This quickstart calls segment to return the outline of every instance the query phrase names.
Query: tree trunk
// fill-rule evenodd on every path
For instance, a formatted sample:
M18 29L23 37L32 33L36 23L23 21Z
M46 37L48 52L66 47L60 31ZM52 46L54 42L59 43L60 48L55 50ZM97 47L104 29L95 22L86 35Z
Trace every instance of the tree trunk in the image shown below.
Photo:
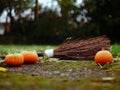
M9 5L8 3L9 7L9 10L8 15L10 18L10 23L13 23L12 11L12 7L11 3L12 5L11 0L9 0Z
M7 15L5 26L5 30L7 34L8 33L11 31L11 25L13 22L12 9L11 0L9 0L8 3L9 10L6 12L8 12ZM8 18L10 18L10 21L8 21Z
M39 20L38 19L38 0L35 0L35 5L36 3L35 8L35 21Z

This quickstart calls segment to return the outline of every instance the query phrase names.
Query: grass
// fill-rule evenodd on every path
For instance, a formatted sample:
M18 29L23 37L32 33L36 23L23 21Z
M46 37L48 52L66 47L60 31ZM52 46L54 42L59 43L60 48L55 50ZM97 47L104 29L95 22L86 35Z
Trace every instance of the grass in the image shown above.
M17 53L18 52L19 53L21 51L28 50L37 51L46 49L55 48L58 46L54 46L46 45L48 46L43 45L39 46L40 45L0 45L0 54L13 53Z
M0 90L43 90L73 90L74 87L74 90L114 90L119 90L120 86L119 84L120 80L120 76L119 78L120 72L120 62L113 62L115 63L105 65L102 69L97 66L94 61L90 60L92 61L62 61L64 60L58 61L60 60L53 58L49 58L51 59L45 60L43 65L40 66L40 59L38 63L31 65L23 65L26 66L35 66L33 70L37 69L37 68L41 70L41 74L36 76L32 76L28 74L28 72L20 74L16 73L17 72L22 69L22 66L20 67L9 67L4 64L5 63L0 63L1 68L2 67L5 67L11 70L14 68L16 69L16 72L15 73L11 73L11 71L5 72L0 72ZM58 46L50 46L26 45L4 45L0 45L0 54L6 54L20 52L24 50L29 50L38 51L42 49L55 48ZM120 45L118 44L114 44L116 45L112 45L112 47L111 51L114 57L120 57L119 55L120 51ZM46 71L48 75L44 74ZM69 76L68 73L71 73Z
M120 57L120 45L119 44L115 44L111 46L111 51L113 56L116 57Z

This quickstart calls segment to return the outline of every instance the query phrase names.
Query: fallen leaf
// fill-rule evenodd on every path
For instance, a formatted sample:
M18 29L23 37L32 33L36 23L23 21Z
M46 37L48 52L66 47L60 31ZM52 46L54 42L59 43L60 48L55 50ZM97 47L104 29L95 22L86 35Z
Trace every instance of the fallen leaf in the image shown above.
M5 72L7 71L7 68L1 67L0 66L0 71Z
M115 79L114 77L103 77L102 80L105 81L111 81Z

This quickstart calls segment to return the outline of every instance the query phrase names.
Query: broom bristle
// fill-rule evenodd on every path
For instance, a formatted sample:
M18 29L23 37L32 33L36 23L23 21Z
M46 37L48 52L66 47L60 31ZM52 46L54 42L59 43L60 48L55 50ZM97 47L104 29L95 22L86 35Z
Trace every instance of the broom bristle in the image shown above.
M110 41L105 35L103 36L102 36L91 38L84 40L76 40L68 41L60 45L58 48L54 50L54 57L56 58L65 59L69 59L84 60L89 60L94 59L95 54L99 51L103 49L108 50L109 50L110 46Z

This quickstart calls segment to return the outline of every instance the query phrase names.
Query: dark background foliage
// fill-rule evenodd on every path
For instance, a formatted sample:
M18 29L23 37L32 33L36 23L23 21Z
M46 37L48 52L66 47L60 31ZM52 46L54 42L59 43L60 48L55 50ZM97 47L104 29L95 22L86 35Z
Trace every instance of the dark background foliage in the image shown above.
M37 0L8 0L0 0L0 16L5 9L8 13L8 18L9 16L11 20L10 25L10 31L5 31L5 34L0 36L0 43L5 44L58 44L63 42L66 38L71 37L75 39L76 38L84 39L85 38L93 37L101 35L106 35L110 38L112 43L119 43L120 41L119 36L120 32L119 27L120 29L120 11L119 13L120 7L120 0L83 0L82 4L78 7L73 4L77 0L57 0L58 4L61 9L60 14L61 12L61 15L57 15L59 14L54 10L50 10L52 9L45 8L43 12L37 13L42 10L41 5L37 5ZM35 20L31 19L28 19L29 15L23 18L20 13L29 8L33 9L32 10L32 12L35 12L36 19ZM12 10L14 7L15 14L19 16L19 20L15 20L13 16L12 15ZM77 18L81 18L81 20L77 20ZM32 5L35 4L35 7Z

